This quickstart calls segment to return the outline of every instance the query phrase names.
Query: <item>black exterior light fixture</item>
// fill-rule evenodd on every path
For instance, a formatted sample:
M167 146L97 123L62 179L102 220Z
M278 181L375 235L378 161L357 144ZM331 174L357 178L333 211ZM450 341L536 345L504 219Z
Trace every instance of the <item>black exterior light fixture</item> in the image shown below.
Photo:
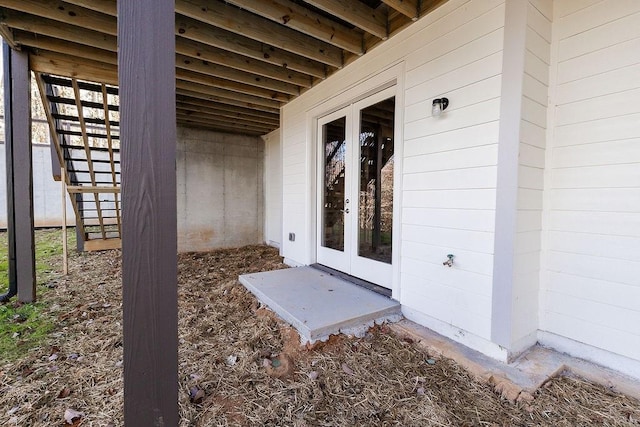
M432 103L432 115L435 117L440 116L441 113L448 107L449 103L449 102L448 98L444 97L442 98L434 99Z

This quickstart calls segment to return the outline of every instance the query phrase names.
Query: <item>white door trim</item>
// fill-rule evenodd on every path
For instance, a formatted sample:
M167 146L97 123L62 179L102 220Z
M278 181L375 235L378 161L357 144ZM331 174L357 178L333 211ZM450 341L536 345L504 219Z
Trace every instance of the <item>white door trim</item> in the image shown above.
M369 259L358 255L357 250L351 249L351 270L350 274L379 285L391 289L393 284L393 258L391 265ZM393 86L375 93L351 105L352 129L352 141L358 141L360 132L359 128L360 122L359 113L362 109L381 101L392 97L396 98L394 101L395 105L394 112L398 109L396 94L397 90L395 86ZM357 177L360 171L359 154L354 153L352 157L352 162L351 166L355 176L351 182L351 188L354 189L359 185ZM359 233L359 227L354 226L352 221L351 232L351 239L352 245L358 245ZM351 206L354 215L359 215L359 196L352 194L353 202ZM395 122L396 118L394 116L394 163L395 157L396 129L399 125ZM395 250L394 243L392 240L392 246L394 252ZM392 225L396 224L395 217ZM394 185L394 199L396 190Z
M350 260L347 255L351 252L351 239L345 238L344 243L343 251L339 251L321 245L323 229L321 226L324 201L319 189L324 186L324 167L320 166L320 162L324 163L321 159L324 157L322 139L321 134L323 125L345 116L345 142L346 146L345 167L345 187L346 197L348 197L348 192L351 187L351 180L352 170L349 166L352 157L351 148L352 122L349 118L351 111L351 107L345 107L317 119L317 125L316 150L317 154L316 175L316 230L317 262L323 264L341 271L350 271ZM345 215L344 222L344 232L345 236L350 235L352 222Z
M403 61L398 61L384 70L342 90L336 95L321 102L306 111L306 134L308 187L306 201L308 208L306 222L307 235L311 237L307 242L306 249L311 263L317 262L317 188L317 168L318 164L317 153L317 130L318 118L350 104L369 95L392 86L396 87L396 107L395 146L393 222L393 244L392 267L393 271L392 284L392 298L400 301L401 293L401 277L400 270L402 223L401 219L402 193L402 178L404 134L404 83L405 65Z

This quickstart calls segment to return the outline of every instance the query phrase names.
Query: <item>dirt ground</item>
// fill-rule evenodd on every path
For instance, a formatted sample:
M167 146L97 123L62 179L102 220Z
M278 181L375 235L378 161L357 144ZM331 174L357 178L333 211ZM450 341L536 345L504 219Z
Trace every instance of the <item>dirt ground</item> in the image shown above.
M640 402L576 378L561 377L547 382L531 402L512 403L502 399L490 386L477 382L451 360L432 358L413 343L396 338L384 325L374 328L362 339L338 336L312 349L300 349L297 334L256 301L237 281L238 274L284 268L276 250L261 245L246 248L180 255L179 260L180 347L179 352L179 406L182 426L546 426L640 426ZM57 276L48 283L47 314L55 317L57 324L45 345L33 349L24 358L0 368L0 426L63 426L66 416L77 426L121 426L123 401L120 251L72 255L69 276Z

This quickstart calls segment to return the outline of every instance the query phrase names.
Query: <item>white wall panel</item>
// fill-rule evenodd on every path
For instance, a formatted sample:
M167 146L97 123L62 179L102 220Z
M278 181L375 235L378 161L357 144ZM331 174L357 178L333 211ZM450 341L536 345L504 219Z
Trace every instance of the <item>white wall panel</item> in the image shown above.
M410 157L418 155L455 151L455 150L495 144L498 125L498 121L492 121L457 129L433 135L428 135L409 140L404 141L405 156Z
M612 117L602 119L597 119L570 125L558 126L554 127L554 146L558 147L570 145L579 145L594 142L613 141L636 138L640 135L640 114L632 114L624 116Z
M264 240L268 244L280 247L282 242L282 193L283 189L282 178L282 163L280 129L278 129L264 136L265 148L264 173L265 173L264 184L265 219Z
M512 350L516 353L535 343L536 334L538 327L538 301L540 265L542 217L548 100L549 68L551 61L552 15L550 2L538 2L528 1L526 13L526 32L524 42L524 62L519 133L516 212L517 218L514 248L511 319L511 340Z
M543 274L540 318L542 330L580 344L633 359L613 368L636 373L640 364L640 258L640 101L640 2L633 0L605 0L597 2L578 0L556 1L556 14L560 15L554 27L554 43L558 55L555 95L555 122L549 147L545 207Z
M456 269L472 272L490 277L492 273L493 254L491 254L456 248L457 259L455 261ZM451 248L418 242L406 241L403 244L403 248L408 255L403 255L403 261L413 259L418 261L429 262L440 266L446 259L441 255Z
M466 168L463 170L456 169L452 170L409 173L403 177L403 186L404 190L421 190L470 189L491 189L495 187L496 174L496 170L495 166L479 166L481 167Z
M558 83L561 84L598 74L611 71L628 66L636 64L640 61L640 39L637 38L602 49L590 52L574 58L558 63Z
M430 223L434 226L464 230L481 231L492 232L494 225L494 214L492 210L473 210L465 208L461 209L433 208L427 208L405 207L403 210L403 223L417 225L421 224L425 218L429 218Z
M403 224L402 233L402 238L403 242L427 243L437 246L454 250L459 249L487 254L493 254L493 237L492 232L474 231L463 229L446 229L435 226L431 226L407 224ZM443 251L443 261L446 260L446 256L449 252ZM412 254L419 259L420 254Z
M402 108L403 122L399 124L404 139L395 143L403 148L402 169L403 190L397 196L402 198L401 221L401 244L396 250L401 253L400 302L412 312L444 322L479 338L471 341L487 343L490 338L491 287L498 130L505 9L503 0L464 1L451 0L403 31L283 107L282 132L283 137L284 233L296 231L296 242L283 242L283 253L286 258L301 263L315 262L314 174L315 132L312 115L330 111L360 95L358 85L369 87L377 74L397 64L405 71L397 78L404 87ZM438 118L431 117L431 99L446 95L450 101L449 108ZM456 254L456 266L451 269L442 265L448 253ZM481 304L477 295L484 295Z

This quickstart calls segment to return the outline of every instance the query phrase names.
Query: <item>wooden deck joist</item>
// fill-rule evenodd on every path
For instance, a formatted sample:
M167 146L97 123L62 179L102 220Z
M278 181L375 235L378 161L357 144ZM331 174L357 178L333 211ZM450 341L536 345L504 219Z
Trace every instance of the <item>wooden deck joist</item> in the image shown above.
M256 132L268 132L278 127L280 107L441 4L447 0L272 0L261 2L250 0L176 0L174 18L176 83L179 103L204 103L205 110L186 109L182 104L177 123L237 133L254 127ZM117 0L5 0L0 7L0 29L12 45L29 50L32 69L41 73L76 78L83 89L96 90L94 82L106 82L117 95ZM254 113L272 113L274 120L265 121ZM198 119L212 119L207 123L195 122L196 115L187 112L198 113ZM93 117L85 117L85 124L98 124Z

